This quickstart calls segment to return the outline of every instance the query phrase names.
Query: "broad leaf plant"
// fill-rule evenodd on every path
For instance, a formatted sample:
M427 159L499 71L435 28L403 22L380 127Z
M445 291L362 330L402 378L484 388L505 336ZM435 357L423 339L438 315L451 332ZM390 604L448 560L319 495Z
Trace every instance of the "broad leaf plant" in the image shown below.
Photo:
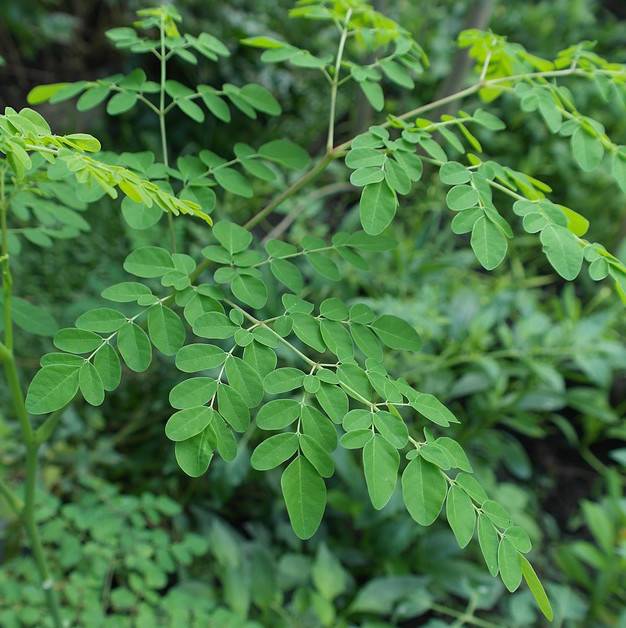
M325 513L328 481L334 474L333 453L338 446L359 455L372 507L383 509L399 486L407 510L418 525L430 526L443 512L461 548L476 538L489 572L513 592L524 578L544 616L552 618L550 602L526 555L532 548L527 534L482 487L463 448L446 430L460 420L434 396L391 374L385 366L388 352L420 352L420 339L414 328L397 316L377 314L363 302L344 303L338 294L318 303L307 300L307 286L315 274L330 284L340 279L346 264L366 272L376 255L395 248L387 229L402 208L401 198L418 190L425 167L435 171L449 190L444 201L453 214L453 233L467 235L478 262L488 271L500 266L517 231L535 234L550 264L565 280L575 280L585 263L592 280L611 280L620 298L626 299L626 267L600 244L585 238L591 226L581 213L558 202L547 183L491 159L473 132L479 127L502 134L506 124L487 110L490 102L503 97L515 98L523 113L539 113L550 132L565 138L581 171L608 168L622 191L626 193L626 147L615 144L600 123L576 109L574 79L593 81L606 101L624 96L626 68L598 57L589 41L566 48L553 60L543 59L491 32L465 30L458 39L475 62L476 76L471 86L398 115L388 115L365 132L339 143L334 140L339 90L352 83L378 113L385 110L385 85L412 90L429 65L426 53L405 30L361 0L299 0L290 16L314 21L336 35L336 53L305 50L273 37L251 36L241 44L262 50L261 61L318 73L329 93L326 152L314 158L287 138L279 137L259 146L237 143L226 157L207 149L171 159L167 136L182 114L201 126L209 116L226 125L241 114L253 119L281 115L280 102L261 84L188 86L167 77L172 60L194 66L229 56L229 48L211 34L182 33L180 13L171 5L141 10L135 23L106 33L115 48L158 59L159 74L152 79L139 66L128 74L34 87L29 96L30 105L74 99L81 113L104 103L112 117L142 106L154 114L162 138L159 160L151 153L102 153L99 141L87 134L54 135L43 117L31 108L6 110L0 118L0 190L4 331L0 353L26 451L26 478L23 498L3 481L0 493L24 523L55 625L63 624L35 519L38 452L77 395L96 407L121 384L125 371L144 372L150 367L154 350L170 359L170 368L185 375L168 393L173 412L163 427L181 471L194 478L205 474L214 456L233 461L241 437L258 442L249 461L258 472L282 467L281 489L294 533L303 540L314 536ZM81 213L101 196L122 197L121 210L131 228L148 229L166 215L168 236L157 245L132 249L123 264L129 280L104 289L102 306L88 311L53 337L56 350L41 357L41 365L24 394L15 359L13 325L35 334L46 324L46 312L20 298L11 276L11 261L23 245L50 246L54 238L76 237L90 226ZM310 184L334 162L344 162L359 200L360 231L335 233L329 241L308 235L296 244L278 238L258 243L254 227ZM186 253L175 217L183 214L204 224L201 260ZM226 219L224 195L241 196L257 209L243 226ZM459 103L476 94L484 106L434 118L427 116L443 104ZM260 204L256 180L276 193ZM268 317L268 301L279 303L279 313Z

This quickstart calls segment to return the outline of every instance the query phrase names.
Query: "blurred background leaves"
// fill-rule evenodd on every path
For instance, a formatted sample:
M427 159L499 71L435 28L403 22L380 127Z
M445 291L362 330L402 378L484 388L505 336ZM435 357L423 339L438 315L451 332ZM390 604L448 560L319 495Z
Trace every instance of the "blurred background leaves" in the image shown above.
M100 408L73 406L44 454L43 479L49 494L39 513L47 542L58 549L55 565L64 607L76 625L101 626L418 626L541 626L527 590L510 596L486 574L477 548L461 554L445 525L419 529L405 513L398 494L382 512L372 511L354 457L339 450L325 520L314 541L304 544L293 536L281 503L278 475L251 472L246 440L234 464L216 463L205 477L193 481L180 473L162 433L173 369L161 359L146 377L134 375ZM583 277L567 287L550 269L534 238L518 237L503 267L488 275L479 268L465 240L450 233L444 186L429 176L405 203L393 228L399 249L381 256L374 274L350 270L339 287L345 301L358 297L380 313L397 313L416 326L426 342L418 358L394 357L396 371L449 404L463 421L454 435L467 448L483 482L525 528L535 544L534 560L548 586L558 626L626 626L626 500L623 493L626 464L626 364L624 310L612 291ZM172 124L172 153L181 154L207 148L223 154L238 140L260 144L280 134L318 154L323 148L328 99L319 75L259 63L257 51L239 45L240 38L268 34L324 49L326 34L305 20L286 20L289 1L233 0L221 3L181 0L178 4L189 32L209 31L227 43L233 55L216 66L173 65L173 78L199 83L256 81L268 87L283 106L283 115L260 125L240 115L227 127L209 119L199 128L181 114ZM379 0L377 6L413 33L430 56L432 66L413 92L389 91L389 111L396 114L464 85L470 69L454 46L458 32L469 25L488 27L548 59L569 43L594 39L598 53L616 62L626 62L626 7L619 1L565 0L524 2ZM34 84L96 78L132 69L135 59L110 47L103 32L131 21L140 1L7 1L0 6L0 105L21 107ZM53 248L24 247L13 270L20 297L46 307L62 326L98 303L102 287L122 279L121 262L129 248L160 234L132 231L108 201L101 201L86 210L90 233L72 241L56 240ZM591 221L595 237L626 261L626 200L606 173L580 174L564 141L549 134L540 118L520 113L516 102L502 97L491 110L507 122L508 132L481 136L494 159L551 183L555 199L580 211ZM0 624L8 626L46 626L44 600L15 522L3 510L0 526ZM357 223L356 197L339 163L314 188L283 205L280 211L295 216L288 235L296 241L306 234L322 236ZM101 107L84 116L69 102L42 109L56 131L89 131L109 150L159 150L158 129L145 111L110 119ZM603 101L592 83L574 85L580 110L600 120L615 141L626 142L624 103ZM358 93L349 89L339 97L337 139L342 142L377 120ZM9 476L19 480L21 455L11 417L0 416L0 462ZM35 372L39 355L51 347L46 337L22 336L20 363L25 372ZM231 195L221 213L245 220L259 205ZM256 228L260 239L280 226L280 213ZM326 284L312 283L315 301L329 296ZM188 229L187 238L202 247L203 231Z

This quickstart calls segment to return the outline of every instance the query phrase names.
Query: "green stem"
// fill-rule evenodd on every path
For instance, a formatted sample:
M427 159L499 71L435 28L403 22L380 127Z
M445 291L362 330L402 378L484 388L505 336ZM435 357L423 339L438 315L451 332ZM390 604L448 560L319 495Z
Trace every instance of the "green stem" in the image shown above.
M7 223L7 215L8 209L4 185L5 173L3 169L0 173L0 224L2 231L2 268L4 301L3 308L5 326L4 335L5 342L0 345L0 359L3 363L7 381L16 414L20 424L23 442L26 448L26 478L24 504L21 513L21 519L28 536L32 552L41 580L49 610L55 627L59 628L63 626L58 600L46 561L40 536L35 517L36 489L39 444L35 436L25 405L13 350L13 326L11 312L11 293L12 282L8 252Z
M397 116L401 120L417 116L449 103L460 100L476 93L481 89L536 78L560 78L570 76L579 76L588 77L590 73L574 68L542 72L534 72L507 76L494 79L480 81L462 90L420 106ZM350 147L352 138L328 151L324 157L290 186L273 199L247 222L243 227L250 229L255 226L271 213L285 201L313 180L327 168L332 161L343 156ZM618 71L604 70L599 70L595 73L606 75L618 74ZM385 121L380 125L387 128L392 123Z
M12 295L12 280L8 248L8 233L7 216L8 210L5 192L5 171L0 172L0 228L2 232L2 269L3 291L3 310L4 332L4 343L9 352L13 352L13 340L12 307L11 303Z
M169 168L167 137L165 119L166 112L165 101L166 68L167 60L165 50L164 20L162 16L160 27L160 81L159 104L158 114L159 120L163 162L168 170ZM172 251L176 253L176 237L172 212L168 212L168 227L170 232Z
M342 59L348 32L348 26L352 13L352 9L348 9L342 30L337 53L334 74L332 79L328 133L327 138L327 153L332 152L334 145L334 131L336 111L336 103Z
M499 625L483 620L472 615L468 615L464 613L440 604L433 604L432 609L436 612L456 618L464 622L483 628L499 628Z
M251 229L259 223L286 200L292 196L326 170L329 164L341 154L336 151L333 151L326 154L315 166L305 173L271 201L243 225L245 229Z
M225 302L231 307L240 311L243 315L243 316L256 325L265 327L283 344L288 347L309 365L312 366L318 366L316 362L312 360L291 343L283 338L283 337L266 324L266 322L255 318L235 303L226 299Z

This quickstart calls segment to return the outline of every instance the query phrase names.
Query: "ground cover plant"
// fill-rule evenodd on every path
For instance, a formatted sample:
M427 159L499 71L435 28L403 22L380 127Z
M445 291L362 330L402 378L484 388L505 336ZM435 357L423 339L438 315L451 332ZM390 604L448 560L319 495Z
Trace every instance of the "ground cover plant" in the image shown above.
M209 32L188 32L174 5L139 9L135 22L106 31L110 44L131 55L133 66L125 74L38 85L28 95L28 108L6 108L0 119L0 214L2 231L3 341L0 347L12 409L8 416L19 424L21 449L15 451L24 491L2 479L3 501L27 536L30 554L14 563L17 584L37 569L40 585L18 610L3 609L7 625L48 624L174 625L182 617L199 625L272 625L276 613L287 626L312 608L311 625L345 625L377 609L367 598L383 597L399 622L429 610L477 625L494 625L475 616L496 577L512 593L525 581L536 610L521 599L513 620L579 620L559 588L549 597L527 556L540 535L526 499L497 481L493 470L502 463L522 479L529 469L520 440L496 427L500 421L528 438L545 436L545 415L608 482L607 507L586 500L581 516L603 552L564 542L555 561L581 587L592 590L592 611L615 620L611 592L620 588L619 570L597 589L586 571L611 563L624 516L620 479L591 451L596 440L625 436L618 417L603 405L601 389L623 365L623 346L610 325L623 318L626 278L623 257L596 241L584 207L567 207L546 181L488 153L508 139L507 121L489 111L505 98L566 146L580 172L609 172L616 195L626 191L626 150L577 101L579 84L591 83L606 102L623 101L626 68L597 54L589 42L575 43L548 60L488 30L462 30L457 41L474 62L474 79L451 94L390 113L385 92L415 89L430 71L427 53L407 30L361 0L297 3L289 19L312 21L325 46L309 50L274 35L252 34L240 39L240 50L260 52L260 62L313 76L327 103L323 148L314 156L280 130L283 104L260 82L195 82L207 63L218 67L230 58L230 45ZM109 398L139 383L151 365L160 370L155 396L168 387L169 412L150 438L167 442L180 477L201 478L214 466L226 477L243 462L269 475L290 520L289 541L314 539L325 517L356 508L403 517L372 528L382 535L401 529L427 549L430 530L415 532L444 518L459 548L479 552L483 566L465 577L489 583L478 593L461 580L452 589L468 603L463 613L417 593L422 584L410 569L363 588L343 607L334 599L351 591L350 574L323 542L317 543L314 562L301 569L312 581L297 582L298 566L281 564L281 596L297 589L287 610L259 585L259 571L277 558L262 552L264 532L251 533L244 550L234 549L240 539L220 517L204 526L205 536L163 524L163 516L181 520L192 498L179 491L180 502L143 490L126 497L88 472L81 482L95 494L81 498L70 489L64 506L37 491L40 461L75 405L108 408ZM565 282L594 281L611 314L600 321L579 316L572 295L557 327L509 285L509 303L525 301L526 317L511 307L484 313L489 322L467 334L482 337L473 359L457 355L454 337L434 334L435 319L408 323L400 307L384 310L358 290L359 282L383 284L378 301L395 296L379 275L403 258L415 259L414 244L399 243L399 221L410 221L411 197L432 188L453 216L449 226L485 272L502 267L511 248L532 247ZM58 331L52 314L23 297L11 271L26 250L86 236L92 204L121 213L135 235L114 283L101 290L101 301ZM100 140L85 132L58 134L34 107L73 100L80 115L103 106L110 117L146 110L159 141L134 152L103 152ZM204 147L175 154L179 125L228 125L241 115L272 132L260 143L255 134L219 153ZM317 186L325 175L353 198L350 218L308 233L298 222ZM351 136L338 123L341 94L360 95L380 121ZM211 550L218 566L210 577L227 603L205 583L170 588L171 574L195 573L194 559L210 552L206 536L224 547ZM28 380L18 370L18 334L52 336L54 349L43 354ZM568 338L577 323L591 359L576 363L577 375L599 386L566 392L562 372L579 354ZM137 537L138 553L127 556L102 538L99 519L84 515L92 509L106 521L110 512L124 512L129 520L111 522L118 544ZM53 536L73 527L85 535L84 548L55 543ZM513 401L495 387L486 403L491 382L515 379L521 392ZM558 411L569 405L582 414L582 439ZM463 292L460 287L422 302L432 312ZM454 410L454 395L473 395L467 423ZM335 485L357 479L366 490L341 498ZM143 414L135 423L123 421L124 436L150 429ZM469 362L482 368L462 383L454 369ZM493 320L499 322L497 341L507 348L488 351ZM468 287L468 258L452 263ZM424 354L424 335L437 340L438 350ZM169 77L177 66L185 66L186 83ZM81 594L80 569L95 580ZM17 600L14 581L5 583L7 600ZM440 222L433 224L433 237L449 237ZM274 219L269 235L263 238L258 225ZM244 594L242 569L252 586ZM107 561L121 561L121 568L107 569ZM194 609L194 590L205 602ZM545 361L526 361L532 351ZM446 104L454 113L435 114ZM518 357L527 369L520 377Z

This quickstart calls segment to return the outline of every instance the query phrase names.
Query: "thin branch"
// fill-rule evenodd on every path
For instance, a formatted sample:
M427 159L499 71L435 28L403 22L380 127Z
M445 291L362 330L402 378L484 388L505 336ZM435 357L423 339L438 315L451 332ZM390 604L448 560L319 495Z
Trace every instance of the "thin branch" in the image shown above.
M164 19L162 15L160 26L160 81L159 104L158 114L159 120L162 149L163 164L169 169L167 138L165 120L166 111L165 104L165 91L166 73L167 57L165 51ZM176 253L176 238L172 213L168 211L168 224L171 240L172 251Z
M396 117L397 119L404 120L427 112L437 108L442 105L463 99L481 90L481 89L513 82L538 78L552 78L572 76L589 76L588 72L574 68L541 72L530 72L487 80L480 81L462 90L420 106ZM330 163L336 159L342 157L351 145L352 138L328 151L320 161L267 204L244 225L245 228L250 229L259 223L285 201L326 170ZM623 73L620 71L602 70L596 72L607 75L613 75ZM385 121L380 125L387 128L391 125L390 121Z
M348 27L352 14L352 9L348 9L342 30L338 48L334 72L332 79L329 122L327 141L327 152L332 152L334 144L334 131L336 111L336 102L341 68L341 64L348 32Z

